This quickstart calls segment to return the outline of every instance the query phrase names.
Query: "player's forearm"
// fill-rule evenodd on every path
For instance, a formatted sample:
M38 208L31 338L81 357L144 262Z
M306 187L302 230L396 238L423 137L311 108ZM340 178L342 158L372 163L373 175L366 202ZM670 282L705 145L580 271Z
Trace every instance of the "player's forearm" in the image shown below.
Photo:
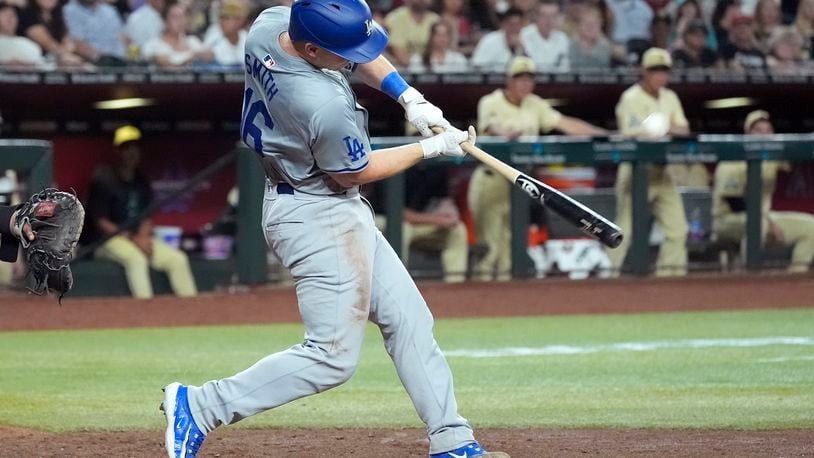
M417 212L417 211L405 208L403 215L403 221L413 224L439 225L438 220L438 216L434 214L430 213Z
M11 229L14 219L14 207L0 206L0 234L5 234L12 235Z
M360 65L357 69L356 72L368 86L372 87L386 94L394 100L398 102L406 109L409 102L419 99L424 100L421 93L407 83L386 57L380 56L370 63Z
M114 223L110 220L106 218L99 218L96 223L97 227L101 233L105 236L109 236L115 234L119 230L119 226Z
M381 89L382 80L397 69L390 63L388 59L381 55L369 63L359 65L356 71L356 73L362 80L365 84L376 89Z
M568 135L606 135L607 131L579 119L566 116L564 115L557 126L557 129Z
M407 145L374 151L370 156L368 164L366 168L360 172L349 174L333 174L332 177L340 184L346 187L351 187L381 180L397 174L416 164L424 158L424 152L420 144L415 143Z

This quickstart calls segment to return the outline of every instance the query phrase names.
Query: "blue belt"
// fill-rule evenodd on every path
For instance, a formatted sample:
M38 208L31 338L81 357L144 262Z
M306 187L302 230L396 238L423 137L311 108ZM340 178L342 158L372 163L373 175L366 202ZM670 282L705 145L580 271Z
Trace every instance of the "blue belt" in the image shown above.
M276 189L278 194L285 194L294 195L294 189L290 184L282 182L276 185Z

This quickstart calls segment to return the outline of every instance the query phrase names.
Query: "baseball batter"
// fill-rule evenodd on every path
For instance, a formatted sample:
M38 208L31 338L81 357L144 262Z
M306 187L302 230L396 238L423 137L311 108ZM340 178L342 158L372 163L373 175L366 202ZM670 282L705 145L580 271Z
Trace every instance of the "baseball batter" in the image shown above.
M458 414L451 372L432 334L433 316L405 268L374 224L373 210L359 195L359 186L403 171L423 159L442 155L463 156L459 143L476 141L473 127L466 133L450 126L439 109L426 101L418 91L408 86L381 53L387 43L387 36L362 0L298 0L290 7L273 7L261 13L248 34L245 51L246 78L241 136L261 157L268 178L263 209L263 226L267 243L295 279L300 313L306 328L304 342L266 357L239 374L195 387L172 383L166 387L163 408L167 416L166 447L170 457L194 457L207 434L220 425L228 424L303 397L336 387L349 379L357 368L367 320L378 325L397 372L428 430L431 457L508 456L502 453L487 453L476 442L468 422ZM409 145L372 152L366 129L367 111L358 104L348 79L352 70L368 84L385 92L404 106L407 119L426 136L431 135L430 126L444 127L444 132Z

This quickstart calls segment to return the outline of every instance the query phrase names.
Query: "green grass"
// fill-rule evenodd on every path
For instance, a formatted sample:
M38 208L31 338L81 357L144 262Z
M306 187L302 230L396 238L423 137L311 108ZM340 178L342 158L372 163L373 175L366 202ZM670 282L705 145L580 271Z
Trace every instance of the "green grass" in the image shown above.
M647 351L598 351L594 353L482 358L450 356L461 413L477 427L651 427L748 429L814 427L814 344L744 347L664 348ZM269 353L281 350L302 340L302 325L255 326L0 333L0 423L54 431L88 430L161 429L164 421L157 409L163 384L177 380L194 384L231 375ZM673 341L687 339L736 339L781 336L814 338L814 309L622 315L599 315L437 320L436 337L443 350L479 350L556 345L591 346L627 342ZM370 326L359 370L350 382L332 391L297 401L240 423L245 426L360 427L422 426L397 377L376 329Z

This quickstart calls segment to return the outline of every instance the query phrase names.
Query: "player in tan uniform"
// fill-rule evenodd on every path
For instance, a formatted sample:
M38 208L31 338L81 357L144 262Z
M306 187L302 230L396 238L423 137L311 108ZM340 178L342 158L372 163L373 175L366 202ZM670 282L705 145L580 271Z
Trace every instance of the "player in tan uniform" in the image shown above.
M149 272L149 268L165 272L175 294L181 297L192 297L197 295L197 288L187 255L182 251L169 245L152 235L152 222L146 218L133 227L124 226L134 222L153 200L149 180L140 170L142 133L138 128L129 125L118 128L114 134L115 158L113 166L102 166L95 171L91 182L87 207L87 244L102 239L106 239L95 253L96 257L113 261L123 267L131 293L135 298L148 299L154 296Z
M814 215L807 213L787 211L771 211L771 204L776 182L776 175L779 170L788 170L788 164L775 161L764 161L762 165L762 235L764 243L770 241L793 246L791 262L788 271L793 272L807 272L814 258ZM745 200L747 169L746 163L742 161L726 161L718 164L714 176L713 207L713 232L718 239L745 243L746 221L746 209ZM744 133L756 135L770 135L775 133L767 111L758 110L750 113L745 120Z
M515 57L510 64L507 83L505 89L498 89L482 98L478 105L478 130L488 135L504 136L512 142L522 135L538 135L542 132L557 130L569 135L604 135L606 131L575 118L562 115L543 99L533 93L535 85L534 77L536 70L534 62L529 57ZM505 179L481 164L473 173L468 189L468 202L473 218L477 238L486 244L488 251L474 267L474 278L481 280L509 280L511 266L509 214L510 204L510 185Z
M647 138L657 138L666 134L689 135L689 125L677 95L666 87L672 62L669 52L659 48L649 48L642 57L642 79L623 93L616 107L616 118L621 134ZM656 276L686 275L687 256L686 243L688 228L685 216L683 203L670 174L664 165L650 165L649 169L648 202L655 218L664 232L665 239L658 254ZM617 223L625 234L630 234L632 229L632 199L631 195L632 167L628 162L619 166L616 183L617 207ZM607 251L617 276L630 244L630 237L626 237L618 248Z

